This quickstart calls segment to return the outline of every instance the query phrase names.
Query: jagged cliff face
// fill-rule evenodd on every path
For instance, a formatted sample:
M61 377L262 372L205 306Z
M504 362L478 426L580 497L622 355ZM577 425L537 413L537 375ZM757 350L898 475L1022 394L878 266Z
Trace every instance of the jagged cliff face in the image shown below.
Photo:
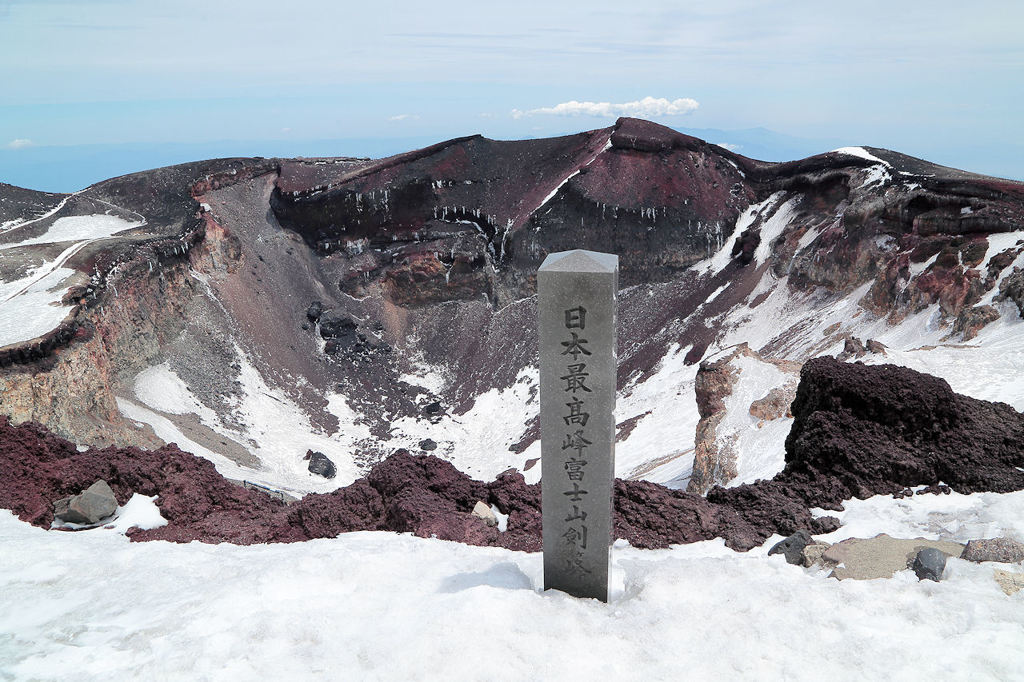
M1024 302L1024 184L957 172L881 149L851 148L781 165L755 161L648 122L624 119L611 128L555 139L512 142L466 137L387 159L215 160L117 178L67 197L0 188L5 198L0 247L0 312L9 320L35 306L55 322L40 333L0 323L1 411L19 421L34 419L79 443L148 445L169 440L211 459L227 474L299 493L343 486L398 446L440 455L471 475L488 478L512 466L537 480L537 390L534 290L536 268L548 253L577 247L619 253L621 265L618 475L687 486L696 448L707 453L717 437L694 390L702 360L743 342L764 368L842 352L851 334L887 349L872 355L934 372L974 361L990 348L1012 347ZM748 412L776 386L753 382L765 395L721 393L722 405L744 402L747 422L726 419L730 442L745 442L741 431L779 419ZM325 452L340 465L338 479L312 480L301 458L309 448ZM695 490L742 477L758 467L708 467L706 457ZM984 399L1007 382L976 387ZM920 347L939 346L925 358Z

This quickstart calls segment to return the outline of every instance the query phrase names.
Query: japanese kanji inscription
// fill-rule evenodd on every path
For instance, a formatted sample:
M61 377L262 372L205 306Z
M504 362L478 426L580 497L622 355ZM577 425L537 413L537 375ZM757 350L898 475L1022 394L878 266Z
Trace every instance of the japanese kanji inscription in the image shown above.
M545 589L556 589L578 596L607 600L612 532L612 488L614 469L616 362L615 346L618 257L611 254L579 250L549 254L538 272L538 298L540 343L543 537Z

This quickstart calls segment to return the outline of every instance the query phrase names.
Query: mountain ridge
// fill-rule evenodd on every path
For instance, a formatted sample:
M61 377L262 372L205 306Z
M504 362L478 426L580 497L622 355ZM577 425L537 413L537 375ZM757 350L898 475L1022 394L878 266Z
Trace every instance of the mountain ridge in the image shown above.
M698 411L692 387L702 358L744 340L766 358L797 361L842 350L849 337L878 340L903 362L922 363L916 348L937 343L949 356L979 353L1014 330L1024 296L1024 184L954 171L877 148L848 148L785 163L760 162L650 122L622 118L615 126L556 138L516 142L466 136L384 159L220 159L175 166L114 178L63 198L59 212L0 233L0 280L35 297L6 294L6 311L45 310L64 319L44 336L20 340L12 326L0 351L1 410L16 422L33 419L81 444L154 446L173 440L214 460L226 473L297 493L329 490L355 478L394 449L434 441L440 455L474 476L492 476L509 467L537 476L535 332L534 274L545 254L576 247L619 254L623 277L619 350L620 472L684 487L690 475ZM309 448L327 451L341 464L338 482L317 482L302 469L301 456ZM20 216L28 222L54 207L55 194ZM80 241L46 243L47 234L79 234ZM32 280L42 267L65 280ZM160 401L160 389L180 397L177 403Z

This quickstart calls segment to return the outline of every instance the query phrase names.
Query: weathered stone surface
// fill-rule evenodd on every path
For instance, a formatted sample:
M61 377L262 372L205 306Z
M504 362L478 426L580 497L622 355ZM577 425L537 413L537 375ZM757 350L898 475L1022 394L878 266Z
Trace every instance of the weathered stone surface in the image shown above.
M540 419L542 438L541 470L545 589L557 589L576 596L608 600L614 471L616 376L616 343L618 279L618 256L576 249L549 255L537 273L540 371Z
M814 542L816 543L806 545L802 552L802 565L805 567L811 567L823 563L823 554L831 545L827 543Z
M88 488L77 495L63 498L54 504L54 516L65 522L77 524L96 524L109 517L116 511L118 506L116 497L107 482L103 480L97 480Z
M768 552L769 556L780 553L784 555L787 563L795 565L803 564L804 550L812 541L810 533L804 530L800 530L774 545Z
M472 511L473 515L481 520L488 526L497 526L497 518L490 506L482 501L477 501Z
M696 430L694 462L691 476L686 491L697 494L705 494L714 484L720 484L736 476L736 454L730 441L720 442L717 430L726 413L725 399L729 396L738 377L738 372L729 362L739 354L751 353L745 342L725 356L714 361L702 361L695 379L695 388L698 410L700 417Z
M741 343L731 349L701 363L695 379L695 392L700 420L697 426L692 474L687 486L688 493L705 494L715 485L726 485L737 476L738 443L743 428L733 423L722 423L730 407L726 403L740 399L751 400L750 405L731 405L733 410L746 408L751 415L760 419L771 420L787 416L796 391L798 363L771 360L750 349L747 343ZM751 363L759 363L760 369L778 374L778 384L766 395L760 394L764 390L760 376L752 379L744 369L759 365ZM751 393L755 385L759 393ZM754 395L761 396L752 400Z
M995 569L993 577L1005 594L1012 596L1024 588L1024 573L1011 572L999 569Z
M309 459L308 470L312 473L330 479L334 478L337 472L335 464L324 454L320 452L309 450L306 457Z
M832 545L822 553L822 561L835 566L831 576L840 579L856 579L861 580L892 577L895 572L908 568L919 551L924 548L933 548L949 556L959 556L963 549L964 545L954 542L927 540L922 538L910 539L895 538L883 533L869 539L851 538Z
M785 417L792 417L790 406L795 397L798 381L794 380L784 385L772 389L763 397L752 402L748 410L750 415L761 420L773 420Z
M1000 537L991 539L969 540L960 558L974 562L982 562L989 561L1009 563L1024 562L1024 544L1009 538Z
M945 567L947 554L933 547L927 547L918 551L913 560L911 566L912 569L919 580L929 579L937 582L941 580Z

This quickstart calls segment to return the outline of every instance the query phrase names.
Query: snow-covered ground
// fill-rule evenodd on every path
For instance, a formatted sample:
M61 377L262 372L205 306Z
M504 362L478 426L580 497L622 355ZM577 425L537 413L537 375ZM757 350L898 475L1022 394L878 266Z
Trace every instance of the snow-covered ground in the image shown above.
M71 310L72 306L61 306L61 300L70 287L70 279L76 274L75 270L62 266L84 247L94 242L142 225L145 221L131 222L112 215L98 214L94 215L58 218L44 234L19 241L0 245L0 258L11 256L1 252L34 245L66 243L70 244L54 259L37 266L20 279L7 282L0 280L0 347L31 340L39 337L57 327ZM36 221L30 221L16 226L20 229Z
M992 578L995 567L1023 572L1022 567L949 559L942 582L919 581L907 570L888 580L835 581L824 571L787 565L781 555L765 556L777 537L749 553L734 553L717 540L649 552L618 543L613 553L613 599L607 604L542 591L542 556L387 533L356 533L298 544L245 546L130 542L116 530L98 529L74 533L48 532L18 521L10 512L0 510L0 679L333 679L456 680L623 679L790 679L794 680L943 679L1024 680L1019 654L1024 648L1024 591L1007 597ZM1024 532L1023 493L878 498L848 503L837 539L853 529L862 537L884 532L901 536L959 539Z

